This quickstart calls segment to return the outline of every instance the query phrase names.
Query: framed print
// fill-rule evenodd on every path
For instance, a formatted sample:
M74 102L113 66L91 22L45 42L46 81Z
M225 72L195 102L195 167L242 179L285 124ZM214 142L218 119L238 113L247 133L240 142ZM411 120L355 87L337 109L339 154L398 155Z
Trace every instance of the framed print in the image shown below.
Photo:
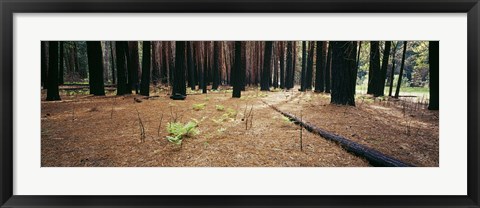
M250 2L238 1L106 1L2 1L1 111L2 121L0 200L2 207L101 207L105 206L192 207L322 207L389 206L412 207L431 206L478 207L478 88L478 21L479 5L477 0L458 1L444 0L403 2L391 1L288 1L272 0Z

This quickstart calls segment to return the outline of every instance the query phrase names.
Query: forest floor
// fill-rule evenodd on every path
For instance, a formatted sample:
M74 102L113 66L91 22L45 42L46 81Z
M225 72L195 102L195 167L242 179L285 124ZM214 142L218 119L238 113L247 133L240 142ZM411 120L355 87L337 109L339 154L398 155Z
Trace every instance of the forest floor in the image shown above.
M439 166L439 124L438 111L427 111L424 104L413 101L408 97L400 99L374 98L359 94L356 99L356 107L330 105L330 94L309 92L301 92L297 90L264 92L252 87L241 93L243 98L231 98L231 90L210 91L206 95L199 91L189 91L186 101L175 101L168 98L169 89L152 90L150 98L138 95L114 96L114 91L109 91L106 96L94 96L62 88L61 93L62 101L45 102L45 91L42 89L41 118L41 167L98 167L179 167L183 166L194 167L321 167L370 166L367 161L351 154L338 145L303 129L291 122L266 104L273 105L283 111L291 113L323 129L347 138L405 162L418 166ZM194 121L198 122L198 134L184 139L181 146L170 142L165 138L169 135L166 126L174 120L183 123ZM141 136L141 123L145 130L145 140Z

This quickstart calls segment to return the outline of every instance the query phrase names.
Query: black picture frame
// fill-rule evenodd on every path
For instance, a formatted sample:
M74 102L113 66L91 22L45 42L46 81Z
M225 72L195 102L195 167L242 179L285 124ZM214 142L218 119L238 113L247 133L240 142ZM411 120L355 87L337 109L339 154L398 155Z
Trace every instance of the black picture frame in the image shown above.
M0 146L0 203L1 207L134 207L284 207L370 207L374 206L393 207L479 207L479 130L478 126L479 108L479 52L479 20L480 6L478 0L418 0L410 1L388 0L339 0L335 1L327 0L258 0L254 1L240 0L223 1L219 0L108 0L63 1L55 0L0 0L1 16L1 54L0 58L1 68L0 112L2 124L0 130L1 139ZM338 13L468 13L468 19L468 163L468 194L464 196L282 196L86 196L35 196L13 195L13 112L14 107L13 98L13 13L156 13L158 12L169 13L210 12L217 13L221 12L250 13L264 12L269 13L315 13L319 12Z

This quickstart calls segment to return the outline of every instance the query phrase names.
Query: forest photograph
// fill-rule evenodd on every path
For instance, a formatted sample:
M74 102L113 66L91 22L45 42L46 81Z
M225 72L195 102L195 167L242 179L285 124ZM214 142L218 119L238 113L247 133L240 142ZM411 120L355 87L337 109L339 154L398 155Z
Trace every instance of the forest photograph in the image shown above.
M439 41L398 40L364 41L292 40L268 41L41 41L41 145L41 167L439 167Z

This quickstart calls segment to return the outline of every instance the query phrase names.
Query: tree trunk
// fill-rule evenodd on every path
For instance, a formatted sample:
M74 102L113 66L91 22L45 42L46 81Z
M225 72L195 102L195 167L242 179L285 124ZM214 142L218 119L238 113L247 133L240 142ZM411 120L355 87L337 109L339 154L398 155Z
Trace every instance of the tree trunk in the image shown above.
M221 58L220 59L221 47L221 42L217 41L214 41L214 60L213 75L212 90L217 90L219 85L220 77L221 66L220 62Z
M205 94L207 93L208 81L208 71L209 59L208 61L209 55L209 49L208 51L209 45L209 41L206 41L204 45L203 51L204 59L203 74L203 78L202 93Z
M188 73L188 83L191 90L195 90L196 85L195 78L195 66L193 52L193 42L189 41L188 43L187 41L187 55Z
M235 49L234 47L235 52L234 67L232 73L232 80L233 90L232 97L235 98L240 98L241 96L241 81L240 77L241 75L242 61L241 57L242 49L241 50L242 45L241 41L235 41Z
M272 47L272 41L266 41L265 44L265 50L263 66L261 78L261 91L269 91L270 85L270 75L271 67Z
M138 84L139 76L138 78L139 70L139 61L138 46L138 42L136 41L129 41L128 44L128 57L127 61L128 65L128 79L127 90L127 94L131 94L132 89L135 89L135 91L138 95L138 88L139 88Z
M279 47L280 45L280 58L279 56L280 62L280 78L279 76L280 84L280 88L283 89L285 88L285 48L284 41L281 41Z
M150 78L151 58L151 42L149 41L143 41L142 54L143 58L142 59L142 74L141 85L140 94L145 96L149 96Z
M127 81L125 65L126 65L126 56L127 42L123 41L116 41L115 44L116 55L117 71L117 79L118 77L117 86L117 95L123 95L126 93L126 89Z
M305 90L310 90L312 89L313 73L314 52L315 50L315 42L313 41L309 41L308 44L308 49L309 49L308 53L307 66L307 70L305 80Z
M332 45L332 86L331 103L333 104L348 105L355 106L355 100L354 96L355 92L356 76L357 78L356 69L356 41L333 41Z
M80 62L78 56L78 51L77 42L75 41L73 41L74 47L74 55L75 65L76 71L81 77L83 69L80 69ZM82 76L81 78L83 78Z
M301 84L300 91L305 91L306 85L307 67L307 54L306 41L302 41L302 62L301 79Z
M58 72L59 68L58 61L58 41L49 41L48 44L49 53L48 54L48 58L49 58L48 62L49 68L48 66L47 81L47 96L46 100L49 101L61 100L60 96L59 95L59 89L58 87L59 83L58 77L59 79Z
M392 95L393 87L394 77L396 61L396 51L398 44L398 42L395 44L394 45L392 57L392 67L390 77L390 81L389 86L390 84L389 90L389 94L390 98Z
M397 84L396 89L395 96L393 97L397 98L399 97L399 96L402 80L403 74L405 62L406 51L407 47L407 41L404 41L403 49L403 53L402 57L401 66L400 70Z
M388 62L390 55L391 41L385 41L385 47L383 55L382 64L380 72L380 74L378 82L379 83L375 90L374 95L376 97L380 96L384 96L385 85L385 81L386 79Z
M59 85L63 85L64 83L64 41L59 41L60 53L59 73L58 71L59 78Z
M45 41L41 41L41 85L44 89L46 86L47 76L48 66L49 64L48 59L49 57L47 56L48 52L47 42Z
M241 41L242 46L241 47L241 65L240 82L241 90L244 91L245 91L246 81L246 69L247 65L246 64L247 60L246 53L246 41Z
M97 96L101 96L105 95L103 75L104 70L103 69L103 56L102 49L100 41L87 41L87 51L89 71L89 75L90 93Z
M430 97L428 109L431 110L439 110L439 41L429 41L429 77L430 75L429 84Z
M112 80L112 84L116 84L117 82L116 83L115 68L115 59L113 45L113 41L110 41L111 62L111 66Z
M274 67L273 74L273 79L272 83L274 88L278 88L278 81L279 63L279 43L278 41L276 42L275 43L273 58L273 65L274 63L273 69Z
M186 96L186 84L184 68L185 68L185 49L186 41L176 41L175 54L175 67L173 77L172 93L171 98L174 99L184 99Z
M326 46L325 41L317 41L316 44L317 44L316 53L316 66L315 85L315 92L324 92L325 82L325 69L326 65L325 60L326 60L325 47Z
M380 68L380 64L379 45L379 41L370 41L370 62L368 76L368 85L367 94L374 94L376 87L379 83L378 84L379 77L378 79Z
M327 58L326 62L325 73L325 91L326 93L330 93L331 87L331 77L332 53L332 41L329 41L328 46Z

